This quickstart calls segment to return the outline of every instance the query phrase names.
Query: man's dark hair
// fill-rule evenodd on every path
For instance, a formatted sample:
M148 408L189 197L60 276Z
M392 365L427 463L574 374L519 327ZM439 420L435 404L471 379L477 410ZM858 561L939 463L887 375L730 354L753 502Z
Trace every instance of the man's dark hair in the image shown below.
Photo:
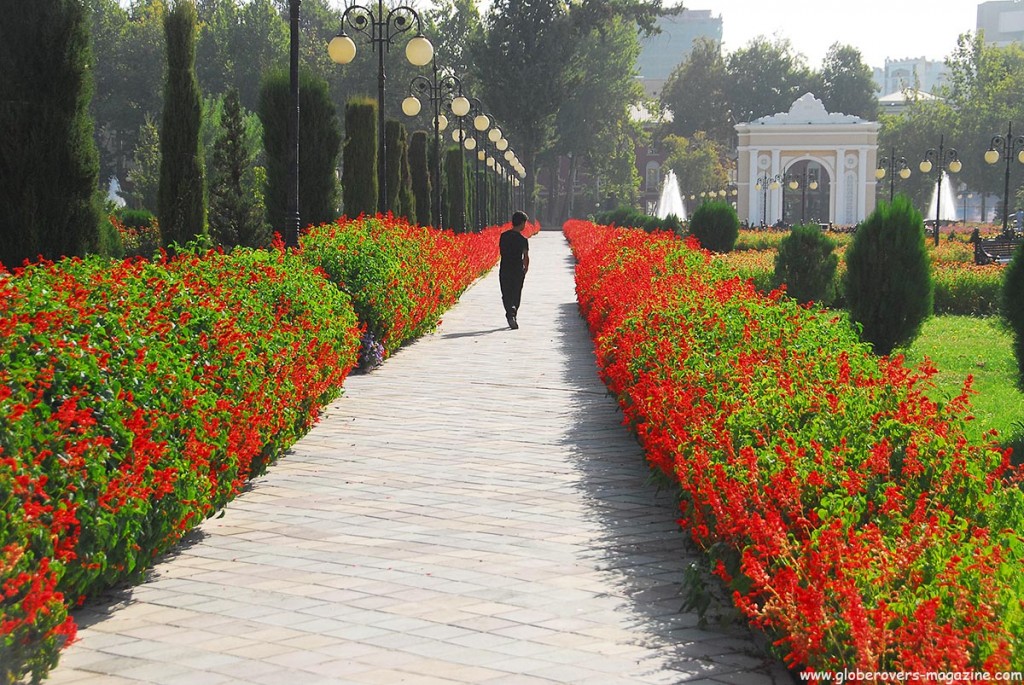
M513 226L523 225L527 223L529 219L526 213L522 211L516 211L512 214L511 221Z

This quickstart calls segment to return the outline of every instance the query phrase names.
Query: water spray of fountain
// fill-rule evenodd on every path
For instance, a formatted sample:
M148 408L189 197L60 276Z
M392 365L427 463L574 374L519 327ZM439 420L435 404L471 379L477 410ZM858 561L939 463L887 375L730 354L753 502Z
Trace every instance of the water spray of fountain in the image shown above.
M683 203L677 179L674 171L670 170L667 174L663 183L662 190L655 213L658 218L664 219L670 214L674 215L682 221L685 221L687 217L685 207Z

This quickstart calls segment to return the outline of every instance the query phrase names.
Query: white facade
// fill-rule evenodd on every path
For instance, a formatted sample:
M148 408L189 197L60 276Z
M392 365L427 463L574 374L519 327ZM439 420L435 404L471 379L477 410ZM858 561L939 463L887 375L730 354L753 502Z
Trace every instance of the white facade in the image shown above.
M797 163L808 161L820 176L820 192L828 214L827 222L838 225L854 225L864 220L875 207L878 123L866 121L856 116L827 112L820 100L808 93L794 102L788 113L782 113L735 125L739 137L738 156L738 214L751 225L774 224L783 219L783 198L786 176ZM779 181L777 189L768 187L772 178ZM785 220L788 224L799 218L786 215ZM824 222L825 216L816 218Z

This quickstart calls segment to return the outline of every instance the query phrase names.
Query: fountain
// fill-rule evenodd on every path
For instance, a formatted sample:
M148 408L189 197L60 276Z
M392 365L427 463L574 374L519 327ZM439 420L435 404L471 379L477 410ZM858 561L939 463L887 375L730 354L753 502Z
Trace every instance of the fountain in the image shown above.
M656 217L664 219L671 214L676 216L680 220L685 221L687 217L685 207L683 203L677 179L674 171L670 170L667 174L663 183L662 191L657 206L655 213Z
M954 222L958 221L956 202L954 198L952 184L947 174L943 170L941 181L941 202L939 196L939 189L938 180L930 202L929 207L923 218L927 222L934 222L937 214L937 203L939 204L938 213L940 223L945 222Z

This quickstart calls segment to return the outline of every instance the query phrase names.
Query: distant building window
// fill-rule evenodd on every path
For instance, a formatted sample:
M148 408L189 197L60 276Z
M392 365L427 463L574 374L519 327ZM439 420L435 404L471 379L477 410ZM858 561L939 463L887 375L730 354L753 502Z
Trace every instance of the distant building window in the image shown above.
M660 170L660 165L656 162L648 162L646 169L646 190L649 192L657 191L659 182Z

